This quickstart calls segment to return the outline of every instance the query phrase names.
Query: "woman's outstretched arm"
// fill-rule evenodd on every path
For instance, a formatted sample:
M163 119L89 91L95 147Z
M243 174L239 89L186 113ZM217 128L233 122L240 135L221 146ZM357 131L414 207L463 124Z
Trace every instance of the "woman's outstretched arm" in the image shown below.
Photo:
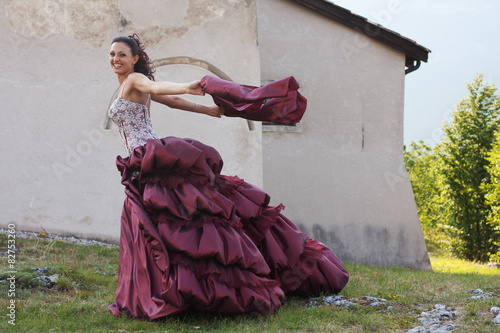
M127 84L129 84L131 89L135 89L143 93L153 94L158 95L176 95L181 94L204 95L199 80L188 83L177 83L165 81L156 82L151 80L144 75L139 73L133 73L128 76L127 80Z
M171 108L187 111L205 114L211 116L220 118L224 113L224 108L216 105L208 106L202 105L178 96L166 95L158 95L152 94L151 97L152 100L165 105Z

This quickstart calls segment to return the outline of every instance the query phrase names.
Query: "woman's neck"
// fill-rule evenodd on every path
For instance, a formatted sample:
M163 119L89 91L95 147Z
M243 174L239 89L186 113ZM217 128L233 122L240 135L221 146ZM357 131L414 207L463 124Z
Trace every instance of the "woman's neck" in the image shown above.
M118 80L120 85L120 87L123 83L128 77L131 73L135 73L134 72L133 70L128 73L122 74L118 74Z

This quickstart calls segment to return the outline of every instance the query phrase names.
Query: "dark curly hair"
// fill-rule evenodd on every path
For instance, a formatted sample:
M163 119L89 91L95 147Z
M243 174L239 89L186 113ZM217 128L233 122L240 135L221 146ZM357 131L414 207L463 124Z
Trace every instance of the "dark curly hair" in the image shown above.
M128 36L120 36L113 39L111 44L118 42L126 43L130 47L133 56L139 55L139 60L135 63L134 68L134 72L142 73L150 79L154 81L154 69L151 61L149 57L145 51L144 46L141 42L137 34L133 33L135 34Z

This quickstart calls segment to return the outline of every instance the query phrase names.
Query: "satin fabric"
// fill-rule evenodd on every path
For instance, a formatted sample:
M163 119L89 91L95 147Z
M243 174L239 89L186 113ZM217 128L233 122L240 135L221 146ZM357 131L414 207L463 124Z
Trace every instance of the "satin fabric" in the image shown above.
M261 87L257 87L246 85L242 85L211 76L204 76L200 83L204 92L212 96L214 103L225 108L225 116L230 117L239 117L251 120L260 121L267 121L282 124L291 124L298 123L302 118L307 106L307 100L298 92L299 86L294 77L292 76L276 81L270 83Z
M275 207L269 205L269 196L263 191L239 178L221 175L222 161L216 150L195 140L168 137L161 139L148 140L146 144L133 150L128 158L117 157L117 162L126 194L121 220L121 232L117 291L115 301L109 308L113 314L150 320L175 314L192 308L229 314L244 313L267 314L275 312L284 301L286 293L308 296L315 296L340 292L348 281L348 274L341 262L327 247L303 234L291 221L281 214L282 205Z

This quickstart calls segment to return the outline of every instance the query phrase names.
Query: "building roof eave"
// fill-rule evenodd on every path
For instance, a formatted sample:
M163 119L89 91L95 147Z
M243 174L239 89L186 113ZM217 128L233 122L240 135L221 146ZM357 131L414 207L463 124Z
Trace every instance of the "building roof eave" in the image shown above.
M366 18L353 13L346 9L328 1L324 0L291 0L332 19L391 47L406 54L406 67L415 62L420 61L427 62L430 50L418 44L414 41L380 25L370 21Z

